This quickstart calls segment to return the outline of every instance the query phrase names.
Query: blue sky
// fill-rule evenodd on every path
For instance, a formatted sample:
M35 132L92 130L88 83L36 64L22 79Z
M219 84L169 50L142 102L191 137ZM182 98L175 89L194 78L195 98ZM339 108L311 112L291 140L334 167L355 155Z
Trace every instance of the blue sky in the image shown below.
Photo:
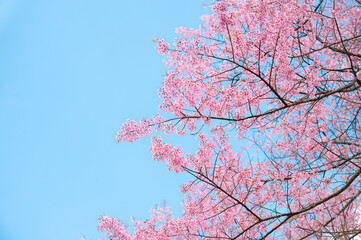
M151 208L165 200L178 215L181 211L179 185L185 179L183 175L168 173L166 165L152 161L148 150L150 139L146 137L133 144L124 143L116 144L115 133L128 117L135 120L156 114L160 101L156 95L165 71L161 56L154 50L153 38L158 37L171 41L175 38L174 28L181 26L197 27L200 23L199 17L207 11L202 8L204 2L195 0L140 0L136 1L114 0L63 0L59 1L39 0L0 0L0 193L0 239L9 240L63 240L80 239L83 235L88 240L97 239L103 235L97 231L97 220L100 215L114 216L129 223L130 217L145 218ZM179 141L170 137L170 141Z

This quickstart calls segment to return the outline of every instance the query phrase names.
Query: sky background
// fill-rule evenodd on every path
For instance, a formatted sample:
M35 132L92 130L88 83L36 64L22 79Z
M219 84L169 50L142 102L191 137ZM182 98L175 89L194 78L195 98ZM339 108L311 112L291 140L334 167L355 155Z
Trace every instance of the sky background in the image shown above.
M166 200L176 214L180 214L182 194L178 190L185 177L179 174L169 173L165 164L152 161L148 150L150 141L148 136L133 144L116 142L115 133L128 118L137 120L157 114L160 101L157 95L165 70L161 56L154 50L155 44L151 41L158 36L171 42L176 35L173 30L178 26L197 27L200 23L200 16L207 11L201 6L205 3L198 0L139 0L135 1L117 0L0 0L0 201L0 240L78 240L83 236L88 240L93 240L105 235L97 232L97 219L102 215L113 216L129 223L131 215L139 219L148 217L149 209ZM186 139L176 140L170 137L169 141L186 145Z

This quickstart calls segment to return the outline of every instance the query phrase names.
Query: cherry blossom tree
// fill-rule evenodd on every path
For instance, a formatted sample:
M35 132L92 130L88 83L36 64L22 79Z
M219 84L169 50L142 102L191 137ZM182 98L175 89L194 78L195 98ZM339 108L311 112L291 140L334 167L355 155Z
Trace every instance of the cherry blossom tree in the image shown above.
M152 142L150 147L154 160L167 162L169 171L190 174L195 180L183 183L180 190L184 195L182 216L174 217L168 207L154 209L148 219L134 222L134 230L130 231L125 224L114 218L104 216L99 219L99 229L111 239L352 239L361 233L361 227L358 211L360 207L361 177L361 2L357 0L220 0L209 4L212 13L202 17L203 24L197 29L181 27L176 30L178 37L172 46L157 38L156 49L165 56L167 70L159 95L162 100L160 109L165 117L159 115L137 122L128 120L117 134L118 141L132 142L144 135L152 134ZM196 152L186 153L178 146L173 146L165 142L159 136L166 134L193 134L199 144Z

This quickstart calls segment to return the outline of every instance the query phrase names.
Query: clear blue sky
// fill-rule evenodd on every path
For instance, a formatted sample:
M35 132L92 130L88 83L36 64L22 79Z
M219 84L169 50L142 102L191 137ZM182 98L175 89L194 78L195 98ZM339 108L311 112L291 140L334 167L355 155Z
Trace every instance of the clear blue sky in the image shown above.
M201 6L205 3L197 0L139 0L135 1L117 0L0 0L0 213L0 240L78 240L84 235L87 240L94 240L103 235L97 232L97 220L100 215L114 216L129 223L130 217L145 218L150 208L166 200L178 215L181 211L179 185L185 178L181 175L168 173L166 165L152 161L148 150L150 139L145 137L135 144L116 143L115 133L127 118L138 119L152 115L158 111L157 89L161 86L162 76L165 72L161 57L154 49L153 39L158 36L171 41L175 38L174 28L181 26L197 27L200 23L199 17L206 11Z

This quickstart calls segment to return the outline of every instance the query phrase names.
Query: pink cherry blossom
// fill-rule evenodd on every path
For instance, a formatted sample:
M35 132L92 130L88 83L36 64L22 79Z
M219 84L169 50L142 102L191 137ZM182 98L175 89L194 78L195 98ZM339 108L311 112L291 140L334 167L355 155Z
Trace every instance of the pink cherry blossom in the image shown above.
M181 27L176 30L178 37L172 46L157 38L157 51L166 57L167 72L159 92L162 102L159 107L166 117L159 115L137 122L130 120L125 123L117 134L118 141L134 142L144 135L152 134L150 150L154 160L166 162L169 171L191 175L194 180L181 185L180 190L184 195L182 217L173 217L168 206L152 210L149 219L133 222L135 230L131 232L121 221L108 217L100 217L99 228L110 239L351 239L361 234L360 217L361 171L361 5L359 0L262 1L256 0L218 0L210 5L212 13L202 17L203 24L197 29ZM180 135L193 134L198 142L198 151L187 153L179 146L171 146L153 132Z

